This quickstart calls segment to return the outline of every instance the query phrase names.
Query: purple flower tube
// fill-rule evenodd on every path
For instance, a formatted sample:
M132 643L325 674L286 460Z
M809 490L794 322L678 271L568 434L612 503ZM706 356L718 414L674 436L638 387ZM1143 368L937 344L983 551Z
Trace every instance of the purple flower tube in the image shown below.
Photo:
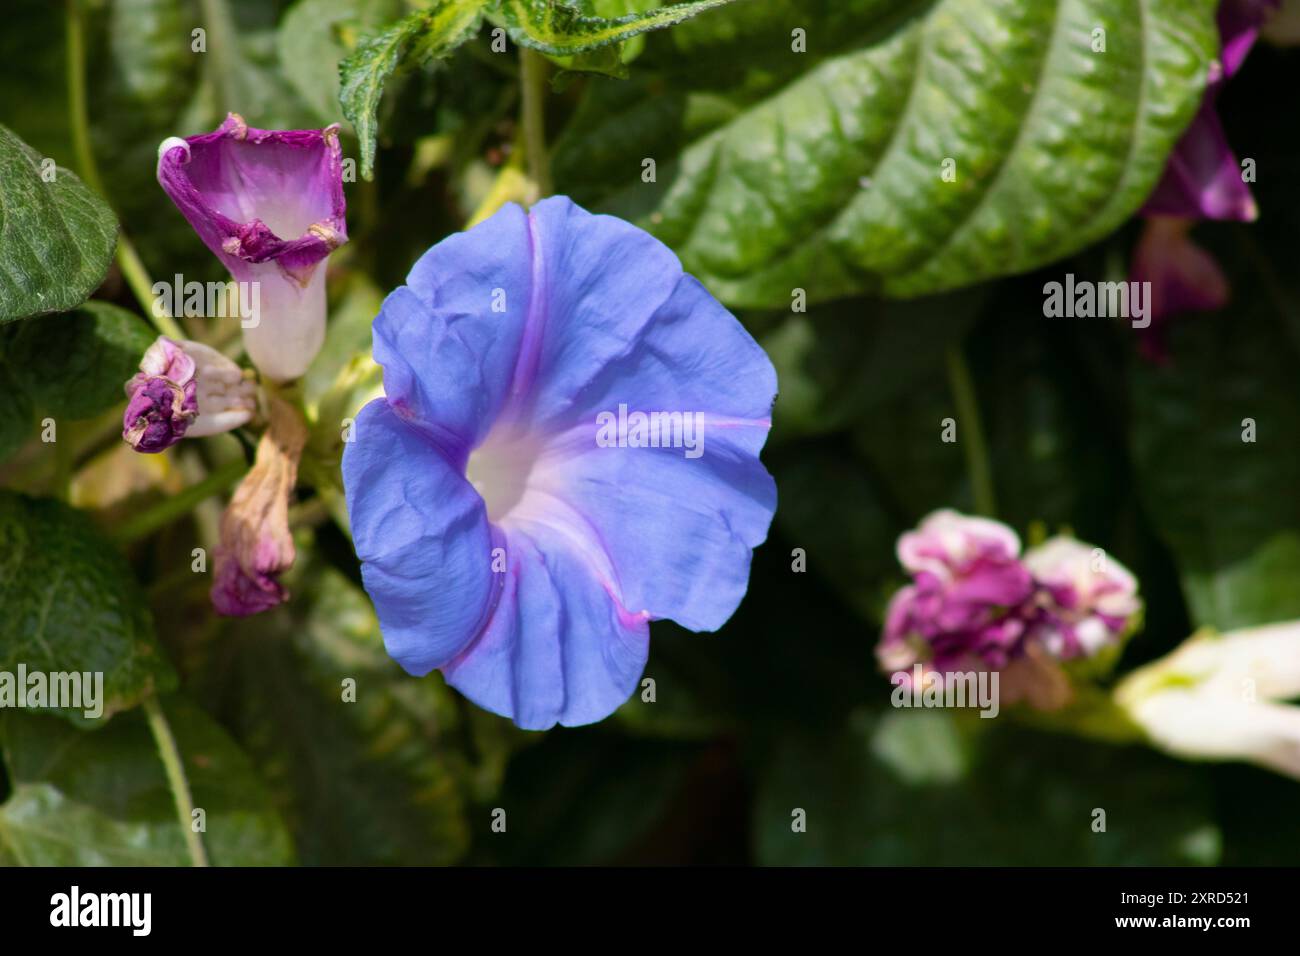
M157 176L165 191L211 251L221 260L238 283L255 283L254 314L243 323L246 352L261 373L274 381L289 381L303 374L323 343L326 310L323 260L336 248L347 241L341 153L336 125L320 130L267 131L248 127L242 118L232 112L216 131L183 139L172 137L160 145Z

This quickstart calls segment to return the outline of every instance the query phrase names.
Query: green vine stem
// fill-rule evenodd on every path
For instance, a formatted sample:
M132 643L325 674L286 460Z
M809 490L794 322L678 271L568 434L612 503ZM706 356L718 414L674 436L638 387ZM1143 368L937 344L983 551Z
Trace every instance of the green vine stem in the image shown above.
M120 526L112 536L118 544L127 544L141 538L187 513L204 500L233 486L248 471L248 464L241 458L236 458L217 468L202 480L183 489L178 493L139 513Z
M550 195L552 191L550 164L545 139L545 97L547 88L549 67L548 62L542 54L526 47L521 47L522 122L529 177L536 188L538 199Z
M175 739L157 696L149 696L143 703L149 726L165 770L192 865L196 867L205 867L209 865L206 851L199 833L194 830L192 822L194 808L193 800L179 751Z
M964 451L976 512L990 518L996 517L996 503L989 456L972 379L964 357L959 346L953 345L946 350L946 363L950 390L957 409L960 432L959 441Z
M67 0L66 69L69 114L72 143L79 174L87 185L102 197L108 196L98 172L90 139L86 92L84 27L80 0ZM155 314L151 282L143 263L131 242L119 227L116 260L126 282L148 318L162 334L177 340L187 338L176 321L168 313Z

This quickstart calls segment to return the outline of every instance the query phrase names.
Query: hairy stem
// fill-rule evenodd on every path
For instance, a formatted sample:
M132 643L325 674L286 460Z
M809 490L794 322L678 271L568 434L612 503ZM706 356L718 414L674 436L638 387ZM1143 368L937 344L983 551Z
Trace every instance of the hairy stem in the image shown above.
M186 774L175 739L157 696L150 696L144 700L144 708L152 734L165 770L192 865L198 867L205 867L209 865L205 848L199 833L194 830L192 823L194 806Z
M525 47L521 49L522 124L529 176L536 188L539 199L552 193L551 173L545 138L545 97L548 79L548 62L541 53Z

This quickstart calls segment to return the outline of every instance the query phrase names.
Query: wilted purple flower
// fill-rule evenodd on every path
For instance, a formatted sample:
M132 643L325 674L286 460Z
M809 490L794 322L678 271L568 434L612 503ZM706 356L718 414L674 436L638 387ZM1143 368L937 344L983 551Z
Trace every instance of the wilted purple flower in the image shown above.
M1040 612L1031 631L1032 639L1056 659L1065 660L1092 655L1119 641L1132 624L1141 607L1137 594L1137 582L1129 571L1101 550L1067 536L1057 536L1026 552L1023 562L1033 576L1038 592L1037 602Z
M1263 26L1281 5L1281 0L1223 0L1218 8L1217 20L1221 43L1220 59L1224 79L1233 76L1240 68Z
M252 418L257 409L257 394L255 384L234 361L211 347L195 341L185 340L179 344L195 363L196 398L198 407L198 416L186 433L186 438L204 437L221 433L243 426Z
M214 556L214 582L209 595L217 612L226 616L246 616L262 612L288 599L288 594L278 577L293 564L296 554L288 519L288 506L307 434L305 425L294 408L276 396L269 397L269 425L259 442L253 466L239 485L221 519L220 542Z
M883 636L876 653L885 670L903 671L918 661L928 662L935 671L946 672L981 666L1000 669L1020 650L1027 621L1019 611L1032 595L1033 585L1030 575L1019 559L1020 540L1012 529L995 521L941 509L926 517L917 530L900 536L897 548L898 560L913 577L913 583L897 592L889 604Z
M240 427L250 419L256 410L256 396L253 384L232 360L204 344L187 340L179 342L160 336L145 353L138 373L124 385L129 401L124 417L124 439L140 452L159 452L184 437L205 437Z
M589 214L561 196L524 211L512 203L484 223L435 245L388 298L374 324L374 357L384 368L385 396L362 409L342 469L354 541L389 653L408 671L420 676L436 668L469 699L530 729L590 723L606 717L632 694L648 657L649 619L670 617L691 630L715 630L733 613L747 589L751 550L764 540L775 508L775 485L757 457L769 431L776 381L773 365L752 338L659 241L620 219ZM613 441L601 429L626 418L633 430ZM657 433L641 430L648 420L663 426ZM683 447L688 425L697 440Z
M1152 216L1146 222L1134 254L1132 273L1135 280L1150 282L1151 323L1142 335L1139 346L1144 356L1153 361L1162 362L1168 357L1166 339L1169 316L1186 312L1209 311L1221 308L1227 303L1229 295L1228 283L1214 257L1194 243L1190 236L1193 220Z
M211 251L224 263L236 281L258 283L258 314L245 324L244 347L257 368L271 380L284 381L302 376L323 342L326 311L323 260L347 240L341 157L337 125L320 130L269 131L250 128L233 112L215 132L185 138L169 138L159 148L158 179L166 192Z
M1259 212L1243 176L1242 168L1228 141L1217 112L1217 98L1225 82L1238 71L1265 20L1277 9L1280 0L1223 0L1217 13L1222 57L1215 63L1198 112L1168 158L1164 173L1141 212L1150 219L1138 244L1131 270L1130 280L1151 283L1151 325L1142 338L1142 349L1149 358L1163 359L1165 326L1168 317L1182 312L1218 308L1227 302L1228 284L1212 257L1191 242L1188 232L1201 219L1253 221Z
M158 453L180 440L197 417L197 383L195 379L195 362L177 343L161 336L148 349L142 359L139 371L125 386L128 402L123 419L123 437L137 452Z
M1223 85L1240 68L1263 23L1278 7L1280 0L1223 0L1219 7L1218 22L1221 44L1221 58L1214 66L1198 112L1169 157L1163 177L1147 201L1143 212L1149 215L1226 220L1253 220L1257 215L1257 208L1242 177L1242 169L1227 139L1217 113L1216 102Z
M876 653L882 669L898 677L920 665L923 673L949 674L995 670L1003 672L1002 691L1007 704L1025 698L1038 709L1053 709L1068 701L1072 690L1058 662L1092 655L1119 641L1132 626L1141 607L1133 575L1098 550L1068 537L1055 537L1020 557L1020 542L1014 531L998 522L943 510L930 514L916 530L899 537L898 559L914 580L892 597Z

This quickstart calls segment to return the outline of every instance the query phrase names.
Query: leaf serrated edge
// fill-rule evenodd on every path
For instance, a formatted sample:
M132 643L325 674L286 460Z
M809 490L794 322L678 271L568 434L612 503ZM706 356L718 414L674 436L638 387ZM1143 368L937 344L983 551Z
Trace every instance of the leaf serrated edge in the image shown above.
M676 25L699 14L738 1L734 0L694 0L612 19L583 16L574 8L562 2L547 3L542 18L535 17L536 7L530 0L500 0L499 8L504 16L512 40L551 56L566 56L590 51L629 39L643 33ZM557 26L556 12L562 13Z
M373 179L373 165L377 139L378 109L387 79L400 68L409 48L414 51L416 64L423 65L446 56L477 32L488 0L441 0L435 6L409 15L376 34L360 41L355 50L339 61L340 103L344 115L356 130L361 149L361 173L366 180Z

